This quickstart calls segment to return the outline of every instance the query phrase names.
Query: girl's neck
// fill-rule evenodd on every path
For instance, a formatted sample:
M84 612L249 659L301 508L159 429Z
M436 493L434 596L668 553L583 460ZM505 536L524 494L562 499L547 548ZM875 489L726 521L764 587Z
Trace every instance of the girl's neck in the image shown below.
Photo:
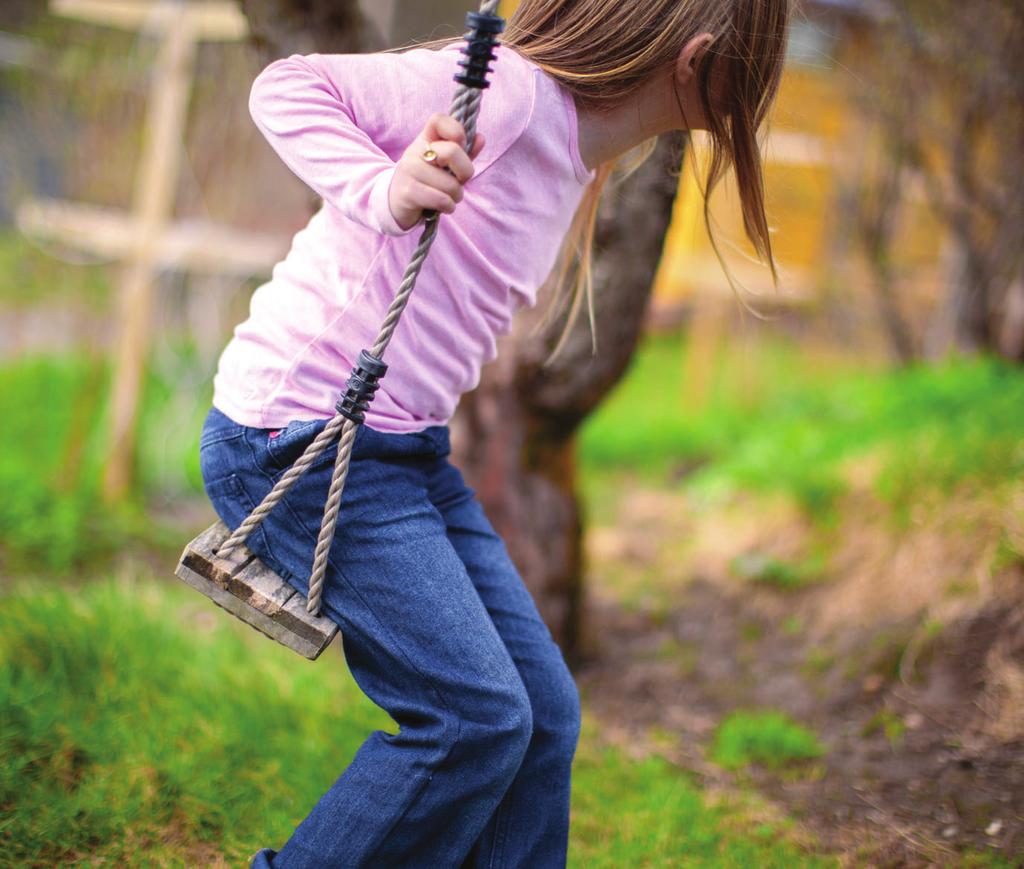
M589 110L577 105L578 129L578 140L581 157L587 169L591 170L601 163L616 157L647 139L673 129L680 129L683 125L671 77L666 71L666 75L652 76L650 81L628 97L612 107L600 110Z

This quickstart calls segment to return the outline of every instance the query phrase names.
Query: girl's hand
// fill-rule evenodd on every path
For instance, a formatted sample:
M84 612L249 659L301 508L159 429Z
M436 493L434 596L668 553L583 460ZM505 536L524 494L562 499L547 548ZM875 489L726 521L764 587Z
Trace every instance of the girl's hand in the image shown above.
M436 112L429 119L424 129L405 151L399 160L388 193L388 201L392 214L403 230L411 229L426 209L452 214L456 205L463 197L463 186L472 176L475 171L471 161L478 155L484 143L484 136L478 132L475 137L472 154L467 154L464 148L466 137L463 125L451 115ZM433 164L425 162L421 156L429 147L439 155Z

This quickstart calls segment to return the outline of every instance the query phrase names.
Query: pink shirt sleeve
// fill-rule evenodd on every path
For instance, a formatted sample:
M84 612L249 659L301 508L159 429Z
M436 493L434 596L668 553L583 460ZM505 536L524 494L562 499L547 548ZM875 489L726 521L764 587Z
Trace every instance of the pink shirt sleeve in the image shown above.
M397 163L376 144L373 138L356 123L350 103L322 69L322 57L293 55L270 63L255 79L250 93L249 108L254 122L285 164L326 202L350 218L378 232L398 236L412 231L416 225L404 231L395 219L388 204L388 191ZM343 55L336 55L336 64L343 65Z
M457 84L453 81L459 55L456 46L440 55L422 48L399 53L293 55L270 63L256 78L250 91L249 110L254 122L284 163L329 205L368 228L387 235L400 236L412 232L422 221L403 231L388 205L388 192L397 161L434 112L448 112ZM513 59L500 64L504 47L499 47L499 66L506 80L492 91L503 91L497 99L489 91L481 113L481 128L487 127L487 143L475 161L476 175L497 158L524 129L532 108L532 89L527 86L528 71Z

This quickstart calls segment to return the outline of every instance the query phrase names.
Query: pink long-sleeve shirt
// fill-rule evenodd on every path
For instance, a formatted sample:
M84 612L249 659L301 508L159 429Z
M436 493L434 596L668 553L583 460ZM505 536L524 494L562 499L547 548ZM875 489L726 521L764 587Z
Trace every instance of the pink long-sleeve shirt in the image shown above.
M456 86L460 43L437 50L419 48L398 54L296 55L270 63L253 82L249 106L255 123L287 166L323 199L323 205L294 237L290 251L252 296L248 319L237 325L214 374L214 405L238 424L277 429L296 419L330 417L361 349L371 347L422 232L422 222L404 231L389 210L388 191L398 159L434 112L448 112ZM462 394L478 385L482 365L496 357L496 337L509 332L515 310L536 304L536 292L550 272L583 190L596 174L584 166L578 147L576 110L569 91L512 48L499 45L490 87L483 92L477 127L486 140L454 213L441 215L438 232L411 297L382 359L389 365L366 415L366 424L380 431L405 433L448 422Z

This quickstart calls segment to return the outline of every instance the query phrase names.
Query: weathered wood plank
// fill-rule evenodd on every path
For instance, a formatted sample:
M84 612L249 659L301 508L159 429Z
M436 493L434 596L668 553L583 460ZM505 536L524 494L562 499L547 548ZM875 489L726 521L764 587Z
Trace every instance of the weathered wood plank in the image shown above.
M186 546L183 556L188 567L220 586L227 588L231 577L238 572L255 557L244 543L236 547L225 556L214 555L214 550L230 535L230 531L223 522L219 521L205 530Z
M238 5L232 2L155 2L144 0L51 0L50 11L54 14L83 21L124 29L163 33L175 27L185 28L194 39L217 41L236 41L244 38L249 30L247 20Z
M227 588L234 595L266 615L273 617L281 611L290 598L298 592L274 573L259 559L255 557L230 579Z
M298 593L285 604L280 619L283 623L290 624L288 618L294 618L298 623L292 627L298 634L300 630L299 625L302 625L303 635L311 637L318 636L327 637L327 642L339 631L338 626L326 616L312 616L306 609L308 600L302 595Z
M208 221L190 220L167 224L160 236L155 239L154 262L158 268L185 270L189 272L244 277L270 272L272 268L287 252L290 240L287 236L241 231ZM19 203L15 212L16 224L21 231L38 239L72 245L77 249L112 259L127 259L136 244L135 218L130 213L107 207L45 198L26 199Z
M309 659L316 659L338 631L338 626L326 616L313 616L306 611L307 600L247 549L244 545L238 547L225 559L211 553L230 533L229 529L220 521L205 530L186 546L175 572L178 577L236 617L268 636Z

